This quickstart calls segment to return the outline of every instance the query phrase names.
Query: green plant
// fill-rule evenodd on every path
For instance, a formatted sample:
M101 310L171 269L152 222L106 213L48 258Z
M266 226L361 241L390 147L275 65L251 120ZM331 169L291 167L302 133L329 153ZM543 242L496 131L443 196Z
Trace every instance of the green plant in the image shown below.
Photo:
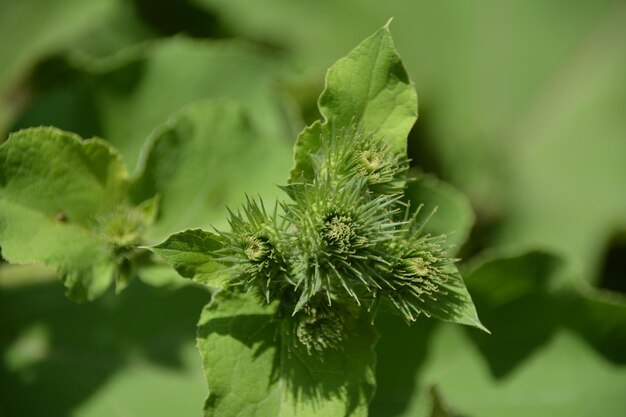
M160 263L151 250L172 265L179 274L215 291L198 324L198 342L210 391L205 407L206 416L249 416L366 415L375 388L373 348L377 339L374 323L378 309L394 310L410 323L422 315L484 329L454 262L447 254L446 236L425 232L431 215L411 196L405 140L417 116L417 97L385 26L330 68L318 106L323 118L304 129L295 143L294 164L287 185L281 187L287 198L268 207L262 198L248 197L242 208L229 214L230 231L211 232L193 228L174 234L161 243L151 244L176 224L177 210L163 210L182 193L194 193L193 188L172 191L171 174L178 169L164 162L171 153L177 153L176 139L190 133L180 119L163 127L149 143L139 174L131 177L115 148L99 139L84 140L53 128L28 129L12 135L0 150L0 241L5 259L14 263L42 262L55 268L66 286L68 296L80 300L94 300L114 282L120 292L134 276ZM246 122L237 106L224 102L201 107L215 122L209 134L225 134L246 129Z

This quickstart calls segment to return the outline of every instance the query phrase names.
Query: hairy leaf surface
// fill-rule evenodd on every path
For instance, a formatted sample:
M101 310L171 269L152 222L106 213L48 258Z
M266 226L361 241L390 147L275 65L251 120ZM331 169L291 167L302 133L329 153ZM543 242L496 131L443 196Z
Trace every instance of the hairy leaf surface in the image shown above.
M260 305L255 298L227 295L223 292L203 311L198 328L198 345L202 354L210 393L205 406L205 417L307 417L320 416L331 417L366 416L368 403L373 394L374 386L373 370L375 357L372 349L377 337L367 316L363 316L346 325L345 339L338 350L327 350L322 357L308 355L306 350L294 347L289 339L288 318L277 317L277 304Z
M78 299L93 299L105 290L113 278L114 265L112 249L101 236L99 219L123 203L128 184L127 172L118 155L110 146L99 140L88 140L81 142L79 137L51 128L35 128L14 133L7 142L0 147L0 242L3 257L10 262L19 263L42 262L57 269L67 287L69 296Z

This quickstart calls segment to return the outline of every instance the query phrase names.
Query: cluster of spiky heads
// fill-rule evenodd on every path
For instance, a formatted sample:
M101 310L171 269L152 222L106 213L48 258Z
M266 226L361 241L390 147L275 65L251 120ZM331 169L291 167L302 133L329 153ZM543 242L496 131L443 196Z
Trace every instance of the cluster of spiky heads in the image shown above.
M231 231L222 233L223 247L217 254L217 260L231 268L230 288L257 294L267 303L279 300L283 311L288 311L297 319L294 334L310 353L335 346L342 333L341 308L350 305L376 310L381 302L386 301L403 315L407 321L414 321L419 314L430 315L431 307L445 291L441 286L450 278L452 261L445 254L445 237L432 237L422 232L426 220L420 218L420 208L413 210L402 200L409 160L386 145L382 138L353 129L334 133L327 129L320 139L320 150L312 155L312 174L283 187L290 200L275 205L269 213L261 202L250 198L239 212L230 214Z

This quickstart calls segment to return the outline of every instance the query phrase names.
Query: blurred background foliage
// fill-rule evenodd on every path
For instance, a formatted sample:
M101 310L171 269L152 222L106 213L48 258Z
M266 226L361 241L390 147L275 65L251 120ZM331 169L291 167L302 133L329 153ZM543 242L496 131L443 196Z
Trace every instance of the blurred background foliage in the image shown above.
M440 209L430 226L433 233L450 232L481 318L493 335L422 320L410 328L394 317L379 316L378 391L371 408L371 416L620 416L626 408L626 97L626 2L622 0L572 1L505 1L301 0L1 0L0 13L0 142L13 130L50 124L88 137L99 136L118 146L131 170L137 166L145 141L192 103L214 99L238 102L257 138L247 155L242 137L201 148L222 155L243 154L238 164L227 158L213 158L208 172L233 172L228 182L205 185L195 203L194 225L224 225L223 204L236 205L245 193L277 194L262 183L280 183L291 163L290 147L302 126L318 117L315 100L323 88L325 69L393 16L392 34L418 92L420 117L409 138L409 153L418 178L408 198ZM94 303L79 305L64 299L62 286L43 268L0 267L0 416L98 416L199 416L206 390L194 341L195 323L209 294L161 270L132 285L121 295L110 294ZM191 167L181 177L203 174L192 147L179 159ZM187 121L191 132L210 132L209 122L193 112Z

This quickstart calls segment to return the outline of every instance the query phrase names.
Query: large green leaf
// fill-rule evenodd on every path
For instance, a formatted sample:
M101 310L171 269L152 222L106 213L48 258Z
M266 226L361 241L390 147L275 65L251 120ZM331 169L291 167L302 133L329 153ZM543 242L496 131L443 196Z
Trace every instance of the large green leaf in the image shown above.
M400 58L395 48L387 25L362 42L346 56L330 67L326 77L326 86L319 99L318 106L323 119L306 128L298 138L295 149L295 166L291 174L292 181L298 180L300 176L310 177L312 173L310 155L315 153L321 146L321 135L324 130L330 129L331 134L350 131L355 127L360 131L381 137L389 147L400 155L406 155L406 138L417 117L417 96Z
M199 355L195 346L195 332L198 313L210 297L201 287L189 286L172 291L158 290L139 283L130 287L120 295L109 293L90 304L76 304L65 298L60 285L49 281L27 284L15 283L9 288L0 284L0 379L3 393L0 408L1 416L28 416L41 414L43 409L48 416L106 417L111 415L169 417L174 415L197 416L201 414L203 396L206 392ZM0 266L0 277L6 272Z
M104 291L112 280L116 265L113 247L109 244L115 233L124 232L116 229L110 224L111 214L123 206L128 185L128 174L118 154L104 142L94 139L81 142L79 137L51 128L35 128L14 133L0 148L0 243L3 257L10 262L19 263L42 262L57 269L68 290L68 295L77 299L92 299Z
M601 415L620 416L626 404L623 394L626 383L626 373L621 369L612 366L596 354L577 337L566 331L560 331L516 373L510 378L499 380L490 374L477 350L468 342L468 338L458 328L444 327L432 341L432 356L420 376L425 385L436 384L442 389L451 405L470 415L485 416L549 416L553 417ZM425 391L414 397L406 412L400 415L413 417L427 415Z
M596 350L615 363L626 363L626 329L626 302L618 297L612 297L588 287L573 287L563 282L563 262L553 255L543 252L536 251L524 253L501 253L488 256L480 261L475 269L466 274L466 283L480 307L483 319L493 332L493 337L484 337L478 333L472 336L477 346L483 353L493 374L498 377L507 375L533 353L544 345L558 328L566 328L585 338Z
M275 86L274 78L284 71L278 56L269 54L263 49L238 41L207 41L193 40L182 36L144 42L138 40L149 37L140 30L127 29L136 24L130 15L121 13L121 17L110 20L126 29L110 37L111 25L107 25L107 31L96 30L67 55L68 66L39 93L22 113L15 125L19 128L43 124L79 130L87 135L97 135L107 139L119 149L129 166L134 166L146 139L174 113L199 100L224 98L236 101L242 105L247 114L251 127L265 137L276 139L271 143L288 142L295 134L296 112Z
M214 301L203 311L198 330L198 345L201 351L209 388L209 395L205 407L205 416L237 417L304 417L321 415L331 417L366 416L368 403L374 391L373 369L375 360L372 348L377 338L367 315L345 323L346 331L340 348L325 351L321 356L307 354L306 350L294 345L288 332L289 318L277 317L277 304L261 305L253 297L239 297L220 293Z
M489 259L482 259L476 268L466 274L465 281L475 300L481 307L481 317L492 332L492 337L483 337L477 333L473 335L475 341L487 359L492 372L499 377L504 376L545 343L552 334L559 319L558 309L562 306L563 300L554 300L550 289L554 286L553 282L561 264L560 260L551 254L540 252L498 254Z
M207 100L190 105L171 117L168 122L156 129L146 145L140 167L140 176L133 185L133 193L138 202L157 194L160 198L160 207L158 219L146 236L152 242L158 242L171 234L187 228L221 226L225 224L224 205L233 207L244 201L246 193L255 193L270 201L278 195L279 191L275 184L283 182L290 163L289 144L275 138L263 136L253 125L241 106L234 102L220 100L214 101Z
M227 98L241 103L249 116L251 126L263 136L286 141L293 135L289 110L274 88L273 77L280 68L273 59L267 57L259 50L242 42L226 41L202 41L176 37L154 43L146 48L139 48L128 62L95 78L94 91L96 106L101 117L102 135L119 149L129 164L135 161L146 137L158 126L165 122L169 116L191 102L211 98Z

